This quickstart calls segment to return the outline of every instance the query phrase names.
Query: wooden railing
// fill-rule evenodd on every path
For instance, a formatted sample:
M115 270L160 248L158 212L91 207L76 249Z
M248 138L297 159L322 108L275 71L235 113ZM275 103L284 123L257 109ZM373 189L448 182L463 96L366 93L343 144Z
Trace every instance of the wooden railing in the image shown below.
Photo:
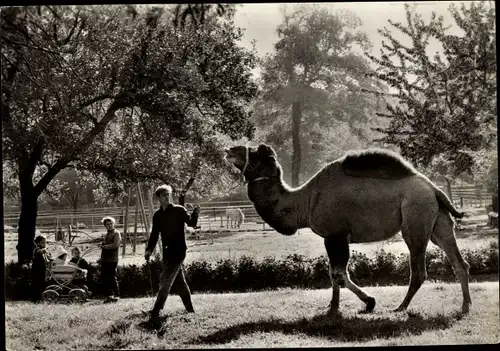
M110 207L106 208L98 208L75 211L68 210L60 211L39 211L37 218L37 227L46 229L59 227L66 228L69 226L77 227L79 223L84 224L84 228L88 230L100 230L104 228L100 222L103 217L108 216L113 216L116 220L116 228L120 229L124 227L123 220L124 219L125 207ZM258 215L250 201L240 201L238 202L208 203L199 203L201 209L200 218L198 224L205 229L220 228L226 227L226 209L230 207L236 207L241 209L245 216L246 222L255 222L262 223ZM16 227L19 219L19 213L14 212L4 213L4 225ZM132 228L136 220L134 211L129 210L128 219L128 226ZM145 229L141 221L139 212L137 219L139 231L144 231ZM152 216L151 209L147 206L144 207L148 221ZM153 211L157 210L154 207Z
M70 225L77 227L77 223L83 223L88 230L102 230L103 226L100 222L104 216L113 216L117 221L117 228L123 228L123 221L125 206L119 207L111 207L87 208L76 211L68 209L54 211L44 210L38 211L37 222L37 227L46 228L54 228L58 225L64 228ZM249 199L239 201L199 202L201 209L199 224L205 229L212 228L222 228L226 226L226 218L225 214L228 207L236 207L241 209L245 216L246 222L263 223ZM472 206L479 207L484 207L492 202L492 193L481 187L475 186L461 186L452 188L452 194L454 205L459 208ZM19 212L4 212L4 225L16 227L19 219ZM129 210L129 217L128 222L129 226L133 226L135 219L135 214L133 210ZM145 213L149 220L152 216L152 211L157 210L144 206ZM140 231L146 230L139 224ZM441 187L445 192L447 190Z

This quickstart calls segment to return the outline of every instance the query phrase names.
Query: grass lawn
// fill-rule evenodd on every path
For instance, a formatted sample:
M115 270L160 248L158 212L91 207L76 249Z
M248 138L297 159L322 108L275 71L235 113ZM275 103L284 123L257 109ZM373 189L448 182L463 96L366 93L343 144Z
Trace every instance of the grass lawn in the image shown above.
M201 260L212 262L228 258L237 258L244 255L253 257L260 260L266 257L283 258L291 254L299 254L311 258L317 257L326 254L322 238L314 233L309 229L301 229L299 234L291 236L285 236L273 231L234 232L229 235L225 235L218 237L212 242L209 236L198 240L187 239L188 249L186 263ZM457 242L460 249L477 249L488 246L490 240L498 243L498 231L477 229L477 231L464 233L457 232ZM350 244L351 250L362 252L370 256L374 256L376 252L382 249L397 254L403 252L408 253L408 248L399 235L392 239L374 243ZM127 245L127 255L122 259L120 247L120 265L127 265L132 264L141 265L145 263L143 256L145 248L145 243L139 243L136 249L136 255L132 256L132 248ZM12 235L4 240L5 262L17 259L17 253L15 249L17 238ZM100 250L95 250L85 257L90 262L96 262L100 254ZM436 246L430 242L427 249L436 248ZM82 249L86 246L92 247L96 244L79 245ZM56 246L49 244L49 249Z
M325 314L331 293L329 289L313 290L301 290L287 289L267 292L232 294L197 294L192 296L197 314L186 314L178 296L169 297L165 310L167 331L162 335L141 327L144 318L141 311L151 309L154 298L124 299L113 305L104 305L99 301L91 301L84 305L46 304L36 305L26 302L6 302L6 326L7 350L131 349L258 347L301 347L380 346L404 345L497 343L500 339L499 304L499 282L471 283L471 293L473 304L470 314L463 316L459 314L462 299L459 285L426 282L414 298L407 313L398 313L390 311L403 300L407 287L370 287L365 290L377 299L377 306L373 314L363 314L358 312L364 305L347 289L341 289L341 316L331 317Z

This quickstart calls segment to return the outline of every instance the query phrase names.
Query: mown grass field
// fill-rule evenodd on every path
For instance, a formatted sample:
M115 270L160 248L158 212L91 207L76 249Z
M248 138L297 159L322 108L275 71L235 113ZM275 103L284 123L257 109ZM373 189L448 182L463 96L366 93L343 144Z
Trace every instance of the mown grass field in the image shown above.
M166 330L163 335L141 326L145 319L140 311L150 309L154 298L123 299L116 304L104 305L99 301L91 301L84 305L46 304L36 305L26 302L7 302L6 307L6 338L8 350L78 350L101 349L133 349L259 347L307 347L368 346L478 344L500 342L499 291L498 282L471 283L473 306L470 314L461 317L460 310L462 300L459 285L426 282L414 299L407 312L391 312L403 299L407 288L398 286L365 288L378 300L375 312L370 314L358 313L363 304L349 291L341 288L341 315L333 318L326 313L331 291L327 289L315 290L299 290L287 289L269 292L230 294L197 294L192 296L197 314L186 314L178 297L170 296L164 311Z

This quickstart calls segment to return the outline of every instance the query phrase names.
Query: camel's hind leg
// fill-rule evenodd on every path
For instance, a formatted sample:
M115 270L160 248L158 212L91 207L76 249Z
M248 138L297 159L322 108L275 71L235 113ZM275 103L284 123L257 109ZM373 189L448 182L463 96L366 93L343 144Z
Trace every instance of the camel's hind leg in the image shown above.
M340 292L339 286L344 286L358 296L366 305L366 311L371 312L375 306L375 299L364 292L356 285L351 280L347 271L347 266L350 256L348 236L346 235L340 235L327 238L324 239L325 246L329 259L329 272L332 285L332 299L330 305L330 313L338 313Z
M395 311L402 311L406 310L414 296L427 278L425 255L427 246L437 217L437 208L426 208L417 204L407 204L403 209L403 218L402 235L404 240L407 245L410 252L410 281L407 293L402 303L397 307ZM419 211L415 208L419 206Z
M431 237L431 241L442 249L445 253L456 274L460 281L463 294L463 298L462 313L468 313L471 303L472 305L469 289L469 265L463 258L458 249L454 232L454 224L450 214L445 211L440 211L438 217L434 230Z

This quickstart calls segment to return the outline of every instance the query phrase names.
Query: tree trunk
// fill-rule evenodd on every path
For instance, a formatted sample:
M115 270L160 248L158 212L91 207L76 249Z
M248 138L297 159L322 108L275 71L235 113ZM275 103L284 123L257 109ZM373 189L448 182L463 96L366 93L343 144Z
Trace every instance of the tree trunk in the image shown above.
M301 101L297 101L292 104L292 177L291 179L292 187L298 187L300 184L301 156L300 135L300 130L302 110Z
M184 206L185 204L185 196L187 192L192 185L194 183L195 179L194 177L191 177L184 188L181 192L179 198L179 205Z
M18 243L16 247L18 254L18 263L23 264L32 261L33 255L35 234L36 230L37 208L37 197L32 194L26 194L26 191L22 191L21 202L21 211L18 226Z

